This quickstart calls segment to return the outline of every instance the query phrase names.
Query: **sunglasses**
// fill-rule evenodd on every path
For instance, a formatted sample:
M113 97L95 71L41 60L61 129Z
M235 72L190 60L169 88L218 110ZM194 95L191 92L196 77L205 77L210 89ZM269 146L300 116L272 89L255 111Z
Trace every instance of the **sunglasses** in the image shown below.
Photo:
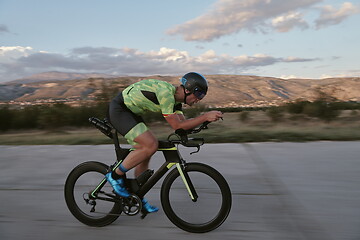
M206 94L206 92L197 87L196 87L193 92L193 93L196 97L197 98L200 100L204 98Z

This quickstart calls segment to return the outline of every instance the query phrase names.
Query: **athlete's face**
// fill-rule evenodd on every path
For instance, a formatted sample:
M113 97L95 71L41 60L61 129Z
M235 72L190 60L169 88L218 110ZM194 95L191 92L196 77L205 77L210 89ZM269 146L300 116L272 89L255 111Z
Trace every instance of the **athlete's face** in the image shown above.
M196 103L200 101L201 100L197 98L194 94L189 94L191 95L187 96L186 100L186 104L190 106L191 106Z

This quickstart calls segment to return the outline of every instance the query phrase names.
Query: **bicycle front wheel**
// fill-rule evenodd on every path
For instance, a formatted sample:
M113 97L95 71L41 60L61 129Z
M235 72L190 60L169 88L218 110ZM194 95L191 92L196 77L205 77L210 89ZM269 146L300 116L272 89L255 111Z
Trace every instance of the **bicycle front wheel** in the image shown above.
M111 201L107 201L90 197L91 192L103 181L108 170L108 166L99 162L86 162L75 167L69 175L66 181L64 191L66 203L71 213L81 222L87 225L92 226L101 227L110 224L117 219L122 211L121 203ZM110 198L107 196L116 195L112 193L112 188L107 182L98 193L98 197Z
M214 230L222 224L226 219L230 211L232 201L231 192L228 184L222 175L215 169L207 165L199 163L188 163L184 169L184 173L188 175L193 185L198 196L197 200L193 201L190 197L186 186L177 168L171 171L164 180L161 190L161 199L163 210L172 223L173 223L178 227L186 231L196 233L202 233Z

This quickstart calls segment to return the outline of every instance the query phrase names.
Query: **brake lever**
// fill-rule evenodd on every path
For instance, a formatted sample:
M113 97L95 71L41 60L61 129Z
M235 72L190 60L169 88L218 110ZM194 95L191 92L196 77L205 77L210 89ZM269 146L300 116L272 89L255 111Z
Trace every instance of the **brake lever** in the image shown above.
M197 153L200 151L200 146L197 146L197 150L193 152L190 153L190 155Z

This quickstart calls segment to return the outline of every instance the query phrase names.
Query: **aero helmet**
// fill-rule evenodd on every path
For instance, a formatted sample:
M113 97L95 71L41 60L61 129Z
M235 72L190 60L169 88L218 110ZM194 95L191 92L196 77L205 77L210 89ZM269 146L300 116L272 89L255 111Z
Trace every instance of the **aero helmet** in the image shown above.
M198 73L194 72L190 72L186 74L181 78L181 83L184 88L184 92L186 90L185 89L189 91L190 92L185 94L184 103L186 103L186 97L191 94L193 93L198 99L200 99L204 98L207 92L208 88L208 83L204 76Z

